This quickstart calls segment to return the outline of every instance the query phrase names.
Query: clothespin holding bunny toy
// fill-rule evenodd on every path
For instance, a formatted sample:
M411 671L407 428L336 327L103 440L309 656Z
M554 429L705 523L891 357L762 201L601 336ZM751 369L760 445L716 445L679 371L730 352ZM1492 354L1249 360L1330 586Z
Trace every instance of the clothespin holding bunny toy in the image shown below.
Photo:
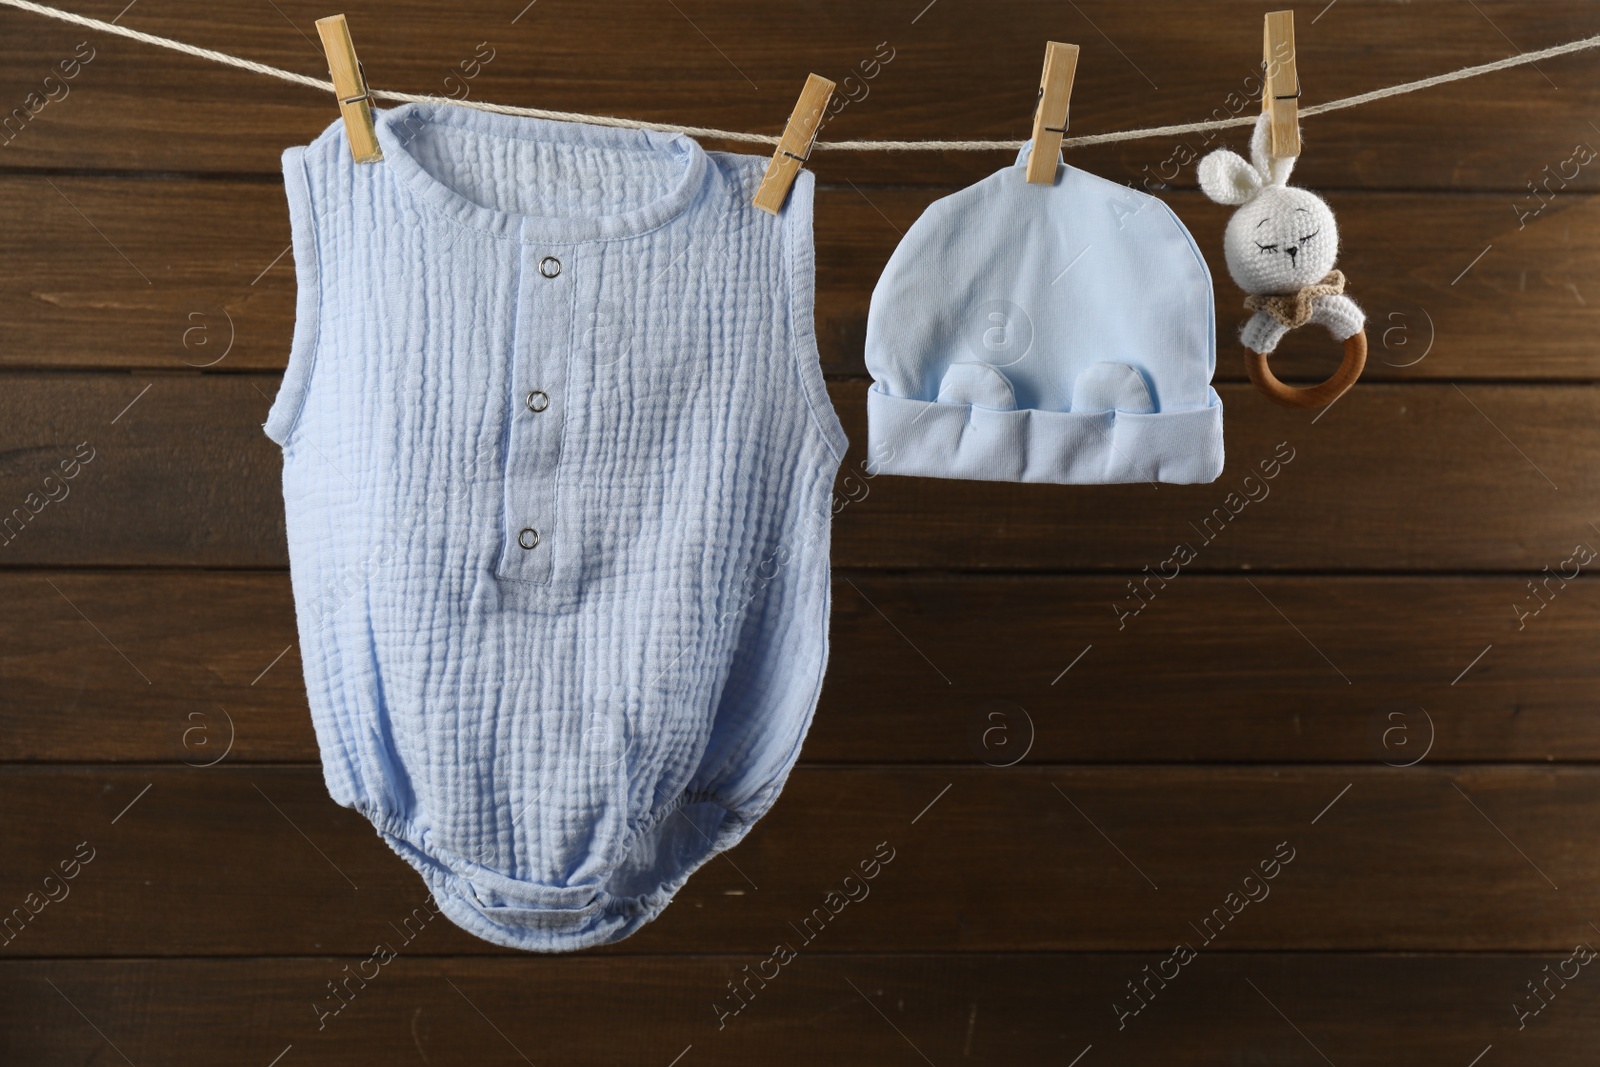
M1298 124L1298 104L1300 90L1295 49L1293 10L1268 12L1264 17L1263 86L1263 111L1269 115L1272 129L1270 154L1273 158L1298 157L1301 152Z
M1313 192L1287 185L1300 151L1297 108L1299 81L1294 49L1292 10L1266 14L1264 41L1263 111L1253 131L1250 162L1227 149L1209 153L1197 167L1201 188L1212 201L1238 207L1225 230L1224 249L1230 275L1248 295L1244 306L1255 313L1241 329L1248 375L1259 390L1274 402L1287 406L1307 408L1330 405L1354 384L1364 368L1367 352L1364 312L1344 292L1345 276L1334 268L1338 251L1338 230L1331 207ZM1325 383L1305 388L1285 385L1271 372L1267 358L1288 331L1310 322L1317 322L1345 345L1341 366Z

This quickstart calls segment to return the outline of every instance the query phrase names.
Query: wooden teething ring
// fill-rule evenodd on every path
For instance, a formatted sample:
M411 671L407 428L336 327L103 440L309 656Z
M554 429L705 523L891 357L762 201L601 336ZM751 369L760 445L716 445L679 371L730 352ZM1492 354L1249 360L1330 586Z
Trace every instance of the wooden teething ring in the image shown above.
M1250 379L1259 391L1275 403L1285 406L1299 408L1324 407L1334 402L1355 383L1363 371L1367 354L1367 343L1365 332L1361 331L1345 340L1342 362L1334 374L1321 384L1309 387L1294 387L1281 382L1270 369L1267 356L1246 348L1246 368Z

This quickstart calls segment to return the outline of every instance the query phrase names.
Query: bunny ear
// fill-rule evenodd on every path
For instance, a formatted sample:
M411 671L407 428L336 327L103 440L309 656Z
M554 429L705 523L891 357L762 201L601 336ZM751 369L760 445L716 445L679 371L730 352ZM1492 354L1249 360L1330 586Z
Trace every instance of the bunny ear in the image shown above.
M1269 180L1273 184L1280 186L1286 186L1297 161L1297 157L1281 157L1272 160Z
M1250 145L1251 159L1256 169L1265 177L1271 173L1270 141L1271 135L1271 125L1270 114L1264 110L1258 117L1254 127Z
M1264 111L1257 120L1251 142L1251 157L1255 167L1265 181L1278 186L1286 185L1296 162L1296 157L1272 158L1270 153L1271 133L1271 124L1270 115Z
M1197 169L1198 180L1202 190L1211 200L1224 205L1241 205L1252 199L1262 187L1263 175L1242 157L1229 150L1218 150L1210 153L1201 160Z

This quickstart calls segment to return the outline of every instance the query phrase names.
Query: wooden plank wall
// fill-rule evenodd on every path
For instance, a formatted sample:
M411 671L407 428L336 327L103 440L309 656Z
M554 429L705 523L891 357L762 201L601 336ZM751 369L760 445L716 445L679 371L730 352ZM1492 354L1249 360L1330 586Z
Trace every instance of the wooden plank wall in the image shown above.
M1225 213L1194 191L1193 160L1243 135L1155 138L1078 151L1071 162L1119 181L1152 183L1192 229L1215 271L1229 465L1215 485L1070 488L865 477L862 343L870 289L900 234L931 201L1009 162L1005 155L817 155L817 328L831 392L851 439L835 533L833 656L817 720L783 799L742 846L697 874L662 917L619 946L556 959L502 952L428 913L422 881L324 787L300 681L275 448L259 431L289 350L295 287L277 156L335 117L323 94L0 7L0 113L19 107L0 147L0 509L19 505L63 458L87 455L76 479L0 550L0 912L26 905L64 862L76 875L0 944L0 1063L593 1063L1130 1064L1591 1064L1600 1024L1600 977L1585 968L1600 933L1600 596L1589 578L1549 579L1580 546L1600 546L1600 168L1569 162L1600 142L1600 69L1590 52L1308 120L1299 177L1339 211L1352 292L1368 307L1373 355L1363 384L1323 416L1271 408L1246 385L1232 331L1241 311L1219 255ZM808 70L855 83L825 138L1022 138L1046 38L1082 45L1071 127L1082 134L1246 112L1265 5L1237 0L719 3L712 0L432 4L398 0L346 6L368 77L377 87L776 133ZM1583 0L1338 0L1297 10L1303 103L1314 103L1600 33L1600 8ZM79 12L321 77L312 6L73 0ZM1169 554L1262 457L1293 451L1279 478L1134 618L1119 616L1128 580ZM772 978L766 960L857 863L883 847L895 858ZM1313 375L1329 365L1325 338L1291 339L1282 373ZM1260 900L1239 897L1263 862L1277 871Z

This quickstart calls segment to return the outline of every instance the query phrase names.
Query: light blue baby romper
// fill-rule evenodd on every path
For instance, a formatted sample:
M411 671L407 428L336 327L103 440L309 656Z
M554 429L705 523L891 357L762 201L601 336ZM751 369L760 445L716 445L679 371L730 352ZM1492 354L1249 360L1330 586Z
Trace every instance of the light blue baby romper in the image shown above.
M287 544L309 703L331 797L365 814L393 849L418 869L449 919L484 940L525 950L562 951L619 940L658 914L695 869L739 840L776 800L812 718L827 658L830 491L846 442L823 385L813 329L812 176L802 173L780 218L751 207L762 158L707 152L683 136L509 117L454 106L410 104L376 113L382 163L354 165L341 123L282 155L299 289L290 363L264 429L283 449Z

